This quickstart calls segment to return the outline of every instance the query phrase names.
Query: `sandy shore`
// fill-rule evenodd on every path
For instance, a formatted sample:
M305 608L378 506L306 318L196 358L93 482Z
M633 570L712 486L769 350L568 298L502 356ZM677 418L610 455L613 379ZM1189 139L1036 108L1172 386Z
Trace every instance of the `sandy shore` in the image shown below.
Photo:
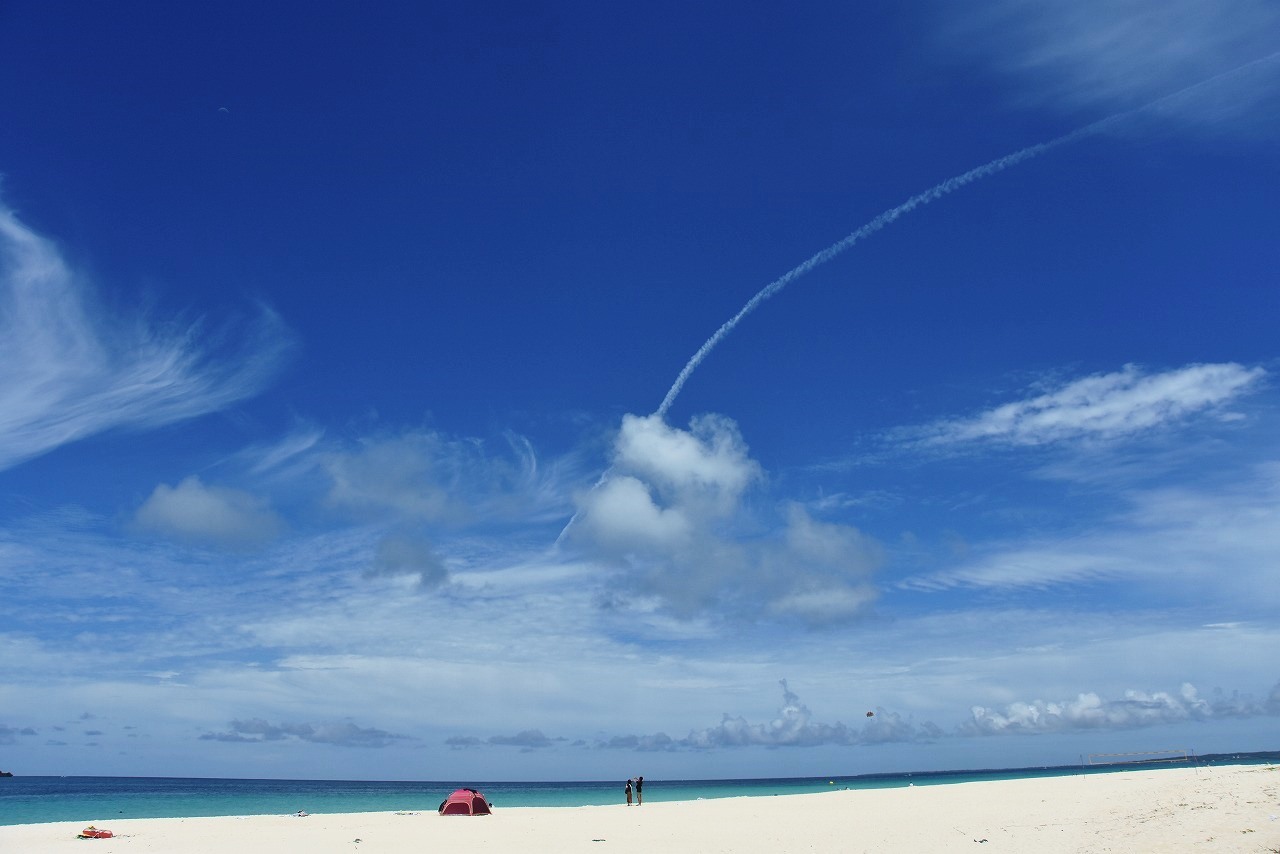
M90 815L82 822L0 827L0 850L6 854L71 851L104 854L131 852L266 854L344 852L593 852L769 852L1038 852L1280 852L1280 769L1275 766L1221 766L1201 769L1164 769L1032 780L979 782L895 789L645 804L641 807L499 808L489 817L439 817L435 812L133 820L110 821ZM79 840L76 834L89 823L114 831L112 840Z

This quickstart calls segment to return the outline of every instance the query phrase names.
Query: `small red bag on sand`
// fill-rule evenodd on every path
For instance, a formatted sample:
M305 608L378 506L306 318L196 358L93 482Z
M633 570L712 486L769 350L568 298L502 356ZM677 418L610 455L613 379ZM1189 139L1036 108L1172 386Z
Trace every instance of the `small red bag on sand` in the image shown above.
M91 825L81 832L77 837L82 839L99 838L112 838L114 834L110 830L98 829Z

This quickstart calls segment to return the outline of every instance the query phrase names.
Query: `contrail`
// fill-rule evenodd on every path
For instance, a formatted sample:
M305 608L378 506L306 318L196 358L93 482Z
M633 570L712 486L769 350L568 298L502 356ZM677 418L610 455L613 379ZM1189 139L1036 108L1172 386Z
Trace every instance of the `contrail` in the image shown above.
M863 239L872 235L915 209L976 181L1089 135L1137 114L1148 111L1235 76L1280 57L1279 51L1191 85L1139 107L1109 116L1049 141L1033 145L991 161L945 181L882 213L844 238L824 249L761 289L731 318L720 326L685 364L654 414L663 420L689 378L713 349L748 315L762 303L782 290L791 282L841 254ZM556 539L555 546L560 545L580 515L580 511L574 514ZM591 489L597 489L608 480L613 469L610 465Z
M1111 125L1139 113L1147 111L1279 57L1278 52L1237 67L1141 106L1100 120L1049 141L1033 145L996 159L943 182L882 213L844 238L819 252L758 291L735 315L719 327L686 363L654 414L664 418L689 378L707 356L740 322L763 302L778 293L793 281L843 253L861 240L874 234L920 206L936 200L954 191L1053 149L1098 132Z

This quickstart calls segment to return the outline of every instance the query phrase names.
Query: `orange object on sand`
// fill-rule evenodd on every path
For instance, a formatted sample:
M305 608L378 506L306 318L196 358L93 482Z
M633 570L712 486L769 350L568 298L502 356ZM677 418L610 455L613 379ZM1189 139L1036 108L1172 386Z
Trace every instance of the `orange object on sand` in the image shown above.
M79 838L112 838L114 834L110 830L98 829L91 825L79 833Z

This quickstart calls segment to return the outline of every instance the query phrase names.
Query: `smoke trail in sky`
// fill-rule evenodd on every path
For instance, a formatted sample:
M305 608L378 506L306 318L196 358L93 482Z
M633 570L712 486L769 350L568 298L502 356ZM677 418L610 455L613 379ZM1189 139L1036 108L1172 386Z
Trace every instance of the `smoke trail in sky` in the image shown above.
M1100 120L1052 140L1027 147L989 162L943 182L882 213L844 238L814 255L760 290L731 318L719 327L688 361L675 380L655 413L663 419L689 378L707 356L740 322L763 302L778 293L791 282L843 253L861 240L872 235L920 206L936 200L958 189L1051 150L1102 130L1134 115L1153 109L1279 57L1277 52L1192 85L1144 105Z
M1131 117L1166 105L1280 58L1279 51L1194 84L1136 108L1107 117L1051 140L1030 146L991 161L945 181L882 213L844 238L819 252L758 291L735 315L719 327L686 363L654 414L663 420L689 378L709 354L740 322L763 302L778 293L791 282L843 253L861 240L872 235L917 208L982 179L1056 148L1101 131ZM559 546L578 518L580 511L572 516L555 541ZM612 466L601 475L593 490L605 483L612 471Z
M664 417L690 376L715 346L764 301L778 293L791 282L841 254L861 240L877 232L917 207L937 199L970 183L1033 157L1051 148L1065 143L1096 129L1090 126L1049 142L1034 145L1000 158L942 183L881 214L841 240L814 255L759 291L731 318L723 324L699 349L683 368L656 411L657 415Z

